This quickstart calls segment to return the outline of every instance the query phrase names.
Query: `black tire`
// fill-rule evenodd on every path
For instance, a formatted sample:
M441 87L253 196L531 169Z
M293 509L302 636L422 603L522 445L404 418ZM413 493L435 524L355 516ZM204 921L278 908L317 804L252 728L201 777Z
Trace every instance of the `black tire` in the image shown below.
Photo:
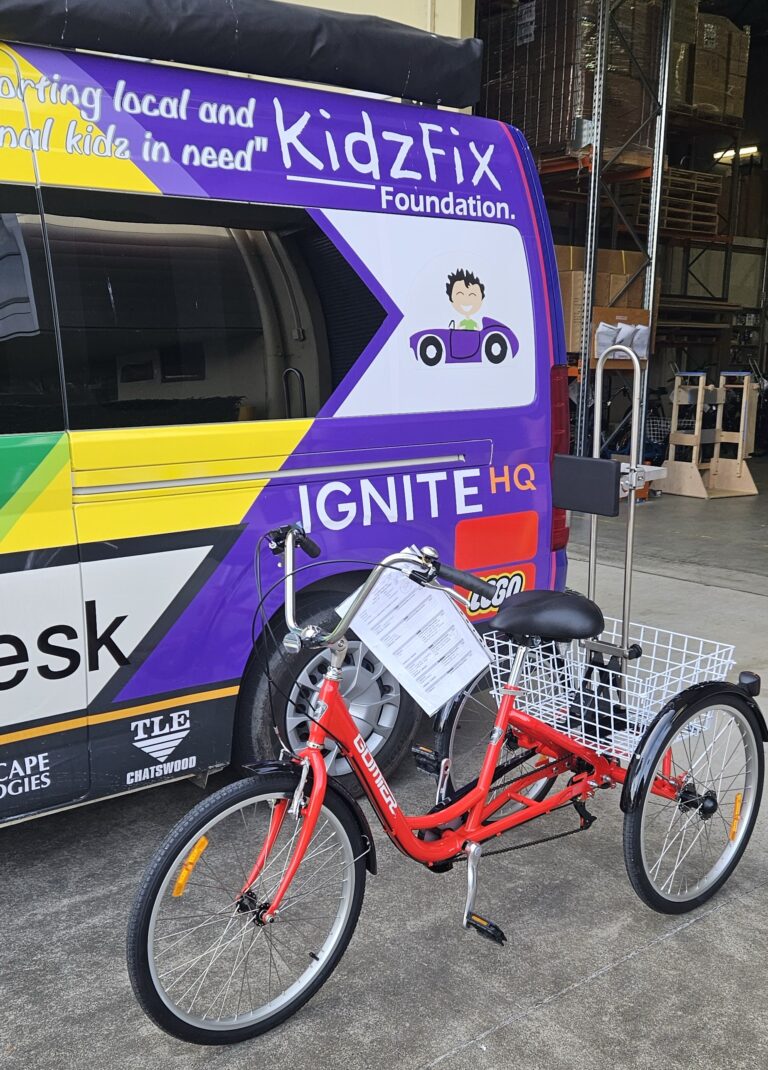
M440 761L450 757L452 763L448 781L448 791L457 790L478 776L498 708L490 690L491 682L490 672L486 671L464 690L454 701L448 713L437 718L434 740L434 749ZM540 801L549 793L558 778L552 777L533 784L526 793L533 801ZM538 759L534 757L509 774L509 778L532 771ZM509 802L496 816L506 815L523 805ZM501 759L502 763L515 757L516 752L504 748ZM498 788L494 787L491 797Z
M240 1042L270 1030L291 1016L314 995L330 976L343 955L357 923L364 895L366 874L365 846L357 823L349 808L334 791L328 791L315 835L325 836L325 867L315 888L322 893L324 881L333 892L336 884L328 885L327 855L330 829L341 845L339 875L344 874L343 887L351 880L352 886L339 899L331 942L320 943L316 912L308 944L305 922L292 938L302 946L307 943L306 966L300 953L298 988L289 998L279 992L272 998L272 963L280 960L284 977L287 971L286 933L291 933L291 914L290 887L283 907L287 924L279 918L272 924L281 930L281 943L271 940L272 925L258 925L256 903L245 910L234 907L244 881L241 872L245 864L241 855L247 844L248 825L243 807L262 805L269 807L268 798L291 798L299 777L290 773L270 773L260 775L229 785L202 801L173 828L154 856L143 878L130 915L127 940L128 971L135 995L145 1013L163 1030L180 1039L200 1044L226 1044ZM240 982L235 1015L222 1021L230 994L231 978L223 998L219 1020L193 1014L179 1009L160 982L160 978L176 971L176 983L186 984L190 974L178 973L191 960L183 959L178 967L173 966L173 951L186 937L215 943L201 955L196 955L198 944L193 948L192 968L211 960L194 997L203 993L205 984L215 985L220 978L210 967L227 968L227 945L235 943L233 971L244 966L256 970L258 955L270 955L269 981L265 983L263 971L254 998L250 976L245 989L246 972ZM229 836L230 843L237 844L230 856L235 864L207 869L194 884L196 869L192 872L181 896L168 895L174 873L181 873L181 863L206 832L218 849L216 833L231 818L237 827L237 837ZM161 911L172 901L185 904L180 909L191 912L177 917L182 923L182 929L173 931L166 937L158 937L158 924L162 935ZM192 930L184 929L190 917L207 917L199 903L213 902L216 895L224 909L213 909L208 921L194 924L205 931L194 938ZM241 999L257 1002L263 998L266 987L267 1005L286 998L273 1012L267 1012L264 1005L240 1016ZM173 942L164 946L162 970L155 978L153 950L157 940L173 938ZM295 879L300 882L306 906L308 877L300 866ZM317 912L317 904L309 895L309 910ZM243 957L242 950L246 936L252 941ZM185 944L176 954L188 955L190 947ZM223 936L232 931L236 934L222 945ZM200 1005L205 1006L209 994L206 990ZM223 932L216 943L216 934L223 925ZM182 898L194 891L191 902ZM213 1000L214 1015L220 997ZM225 856L216 854L218 864ZM285 836L290 836L290 827L286 827ZM280 861L274 871L279 876ZM197 984L197 977L193 977L192 988ZM233 1024L245 1018L244 1025ZM184 1002L185 995L174 997ZM231 997L238 987L235 981ZM312 852L312 841L306 857ZM201 888L204 899L198 897Z
M418 351L419 357L424 364L430 367L438 366L445 354L445 346L441 339L436 335L425 335L419 340L418 347Z
M505 360L509 352L510 346L507 338L499 332L491 332L485 339L483 345L484 354L487 360L493 364L500 364Z
M651 908L665 914L680 914L700 907L723 886L737 866L751 836L757 816L764 781L764 756L761 732L753 711L741 697L728 692L699 699L680 711L644 763L654 773L647 777L634 806L625 814L623 836L625 862L630 882L641 899ZM672 753L671 770L677 786L676 798L665 800L650 790L666 753ZM726 747L719 775L715 745L729 729ZM744 775L734 772L740 757L739 734L743 745ZM675 892L675 879L686 880L686 889ZM709 726L714 719L713 744L707 743ZM691 857L691 861L677 879L677 871ZM740 780L744 779L741 799L737 802ZM707 793L715 798L716 806L713 810ZM735 824L737 840L729 839ZM690 886L699 871L702 876ZM701 838L697 852L692 850Z
M297 749L308 737L309 721L294 729L291 722L311 697L307 691L294 692L294 688L308 667L328 659L329 653L303 650L297 655L288 654L281 644L285 629L284 622L260 659L254 662L246 676L241 695L238 759L240 764L280 755L281 740ZM359 721L361 732L384 775L389 777L409 751L421 717L421 711L408 693L401 689L391 674L384 674L370 685L379 689L382 705L375 731L370 731L368 724ZM298 615L301 625L315 624L326 629L337 620L333 610L346 596L333 592L323 601L316 601L300 610ZM337 755L328 770L355 798L362 794L361 786L345 760ZM347 636L350 646L348 660L357 658L362 645L351 630ZM342 681L342 694L350 697ZM358 692L363 677L357 676ZM354 717L356 711L354 702L351 708Z

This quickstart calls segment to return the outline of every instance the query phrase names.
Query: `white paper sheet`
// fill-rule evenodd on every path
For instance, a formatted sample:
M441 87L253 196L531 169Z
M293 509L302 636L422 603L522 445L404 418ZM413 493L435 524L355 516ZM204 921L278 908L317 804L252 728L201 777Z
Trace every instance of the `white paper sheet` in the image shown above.
M359 638L398 680L425 712L431 716L486 669L491 659L487 650L474 629L450 597L435 590L419 586L398 570L390 569L382 576L351 625ZM337 610L342 615L350 599Z

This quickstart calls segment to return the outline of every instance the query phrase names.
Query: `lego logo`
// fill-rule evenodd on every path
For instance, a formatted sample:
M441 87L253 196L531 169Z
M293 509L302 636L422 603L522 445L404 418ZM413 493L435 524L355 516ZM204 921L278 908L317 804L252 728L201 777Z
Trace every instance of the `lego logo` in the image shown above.
M498 610L506 599L511 595L518 593L525 588L525 575L521 572L517 571L510 574L483 577L486 581L494 585L496 589L492 600L473 593L470 594L467 612L470 617L488 613L493 610Z

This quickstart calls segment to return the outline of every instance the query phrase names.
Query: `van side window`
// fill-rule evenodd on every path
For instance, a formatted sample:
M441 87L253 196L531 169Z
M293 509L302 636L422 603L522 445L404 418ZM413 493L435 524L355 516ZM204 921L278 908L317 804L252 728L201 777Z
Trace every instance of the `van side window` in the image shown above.
M51 312L50 291L35 190L0 184L0 434L57 431L64 429L64 419L59 365Z
M385 317L384 309L327 236L317 227L303 229L298 238L298 246L306 262L322 305L328 338L333 389L339 385L381 325Z
M235 420L272 420L316 415L377 328L351 314L363 306L360 289L377 308L380 322L384 312L352 269L305 212L296 209L188 200L96 194L87 210L80 193L77 214L71 214L73 192L46 190L44 196L60 329L70 426L76 429L225 422ZM318 260L313 247L324 241L331 248Z

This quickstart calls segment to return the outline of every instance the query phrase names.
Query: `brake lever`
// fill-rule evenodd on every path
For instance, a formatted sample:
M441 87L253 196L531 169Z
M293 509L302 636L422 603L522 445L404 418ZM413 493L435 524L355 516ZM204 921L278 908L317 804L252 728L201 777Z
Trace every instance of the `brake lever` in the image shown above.
M434 585L433 581L436 579L436 573L434 569L428 567L425 571L421 572L417 570L411 570L408 574L409 579L423 587Z
M292 530L292 525L284 525L284 526L268 531L266 535L268 542L268 547L275 556L281 556L285 551L287 535Z

